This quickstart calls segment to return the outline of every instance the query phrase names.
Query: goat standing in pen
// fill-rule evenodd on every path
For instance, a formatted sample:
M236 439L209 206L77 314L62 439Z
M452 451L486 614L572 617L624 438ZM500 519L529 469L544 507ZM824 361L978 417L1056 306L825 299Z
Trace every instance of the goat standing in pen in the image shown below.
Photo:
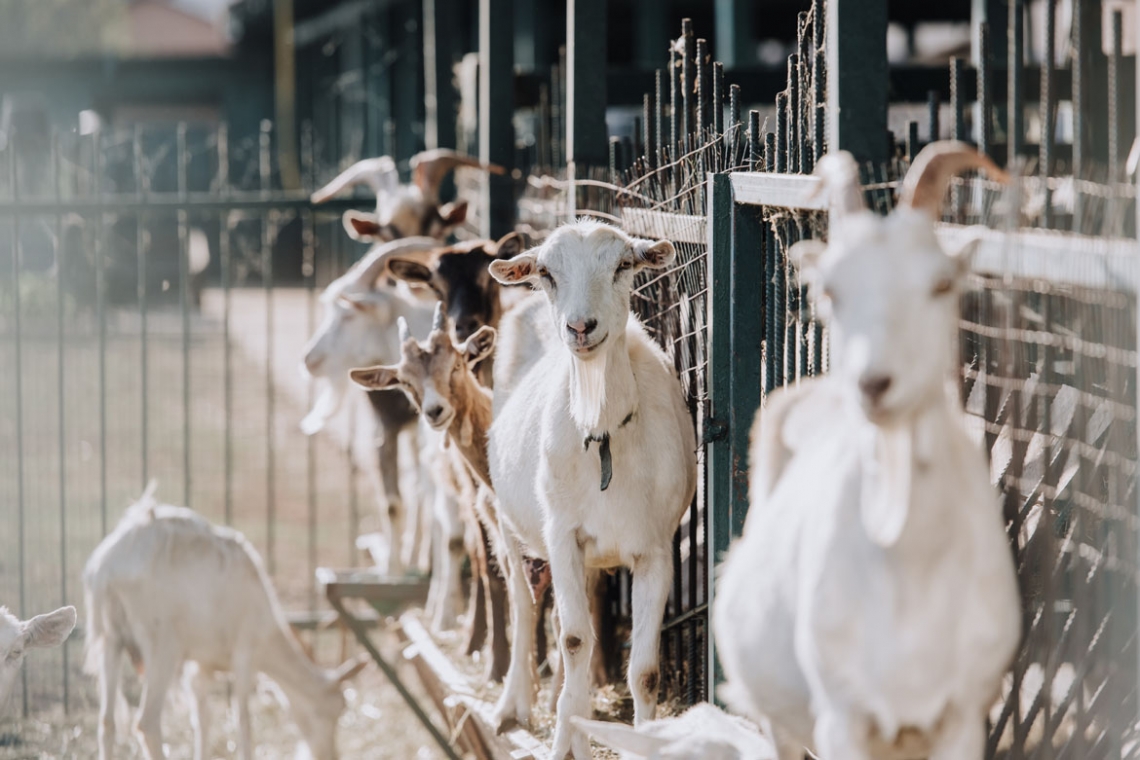
M773 392L752 429L750 509L742 537L728 554L715 595L714 635L728 683L723 694L734 709L769 723L782 760L800 760L805 745L827 760L914 758L981 760L985 747L985 718L1018 643L1021 612L1016 575L997 497L984 456L965 431L955 380L959 289L968 268L972 245L950 256L939 247L933 226L953 174L973 167L1004 177L989 159L961 143L934 143L920 153L903 182L899 206L885 219L864 208L856 162L846 152L826 157L816 169L834 199L830 244L805 240L790 250L820 314L830 323L831 374Z
M67 638L75 626L77 615L75 608L71 606L62 607L52 612L39 615L22 622L5 607L0 606L0 715L7 701L28 650L36 648L48 648L61 645Z
M216 672L232 673L234 702L238 720L238 752L242 760L252 760L253 750L248 702L259 672L274 680L287 698L289 710L310 753L318 760L336 760L336 725L346 703L340 685L367 665L367 659L350 660L334 671L318 667L302 651L286 621L269 578L256 551L240 532L213 525L189 509L158 504L153 498L154 482L92 553L83 575L87 613L87 670L100 678L100 760L113 758L116 701L124 653L143 675L143 691L136 725L147 760L163 758L161 715L168 688L186 662L196 665L189 673L195 760L206 758L208 729L205 678Z
M413 236L427 236L441 241L466 220L467 202L461 199L444 205L440 201L440 187L445 177L458 166L469 167L496 174L503 174L505 170L500 166L485 163L448 149L434 149L416 154L410 161L413 183L406 185L400 183L398 170L394 160L388 156L362 160L352 165L311 196L312 203L321 204L354 185L366 184L375 192L377 201L375 213L350 210L343 213L344 228L352 238L364 242L385 242Z
M561 629L559 646L566 678L558 703L552 756L559 760L571 753L578 760L590 758L589 739L570 724L570 716L587 716L590 708L589 665L594 644L587 583L587 568L629 567L632 571L633 630L628 678L638 724L654 718L658 689L660 632L672 574L672 536L695 492L697 479L694 429L679 382L669 361L629 309L634 276L641 269L664 269L676 256L670 242L633 239L618 229L587 220L558 228L538 249L489 266L492 275L504 284L534 283L545 293L550 320L542 326L506 314L500 333L508 348L497 352L493 421L489 437L489 465L500 507L513 615L512 662L494 717L500 730L515 720L527 722L534 697L534 609L523 565L523 549L549 562ZM557 335L555 342L533 338L537 330ZM517 345L542 348L519 355Z

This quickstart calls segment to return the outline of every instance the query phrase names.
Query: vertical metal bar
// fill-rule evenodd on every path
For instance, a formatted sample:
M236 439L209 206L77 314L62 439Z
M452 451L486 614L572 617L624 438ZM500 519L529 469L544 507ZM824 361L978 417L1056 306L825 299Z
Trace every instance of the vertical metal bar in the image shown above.
M140 317L140 376L141 390L140 394L141 412L141 480L144 489L149 482L148 400L148 327L147 304L147 269L146 262L147 244L146 215L141 211L136 214L137 276L136 288ZM141 126L135 125L133 139L134 174L136 185L136 196L140 202L144 201L149 192L149 187L143 162L143 152Z
M1007 51L1008 55L1007 68L1008 81L1007 116L1007 167L1014 167L1024 148L1024 98L1023 94L1024 64L1023 40L1024 34L1024 13L1023 0L1009 0Z
M707 553L710 558L718 557L727 550L732 536L732 522L733 478L731 440L727 431L732 416L731 379L733 346L732 339L732 307L731 303L733 256L733 203L731 179L728 174L713 174L709 178L707 281L709 293L707 299L709 334L709 393L710 419L706 420L708 444L708 494L709 528ZM715 699L717 685L721 680L714 646L708 646L709 699ZM706 567L710 609L714 599L713 575L715 562L710 559Z
M313 335L317 327L316 316L317 295L316 288L316 232L312 209L300 209L302 256L302 274L307 292L307 333ZM318 509L317 450L315 436L306 436L306 469L309 551L309 577L314 579L318 561L317 551L319 526ZM302 128L301 147L302 177L306 187L315 187L314 135L311 122L306 122ZM311 585L310 609L315 611L318 603L317 589L315 584ZM313 407L315 382L309 381L308 386L308 409ZM351 533L347 559L351 561L354 551L355 533Z
M1054 0L1044 0L1045 20L1045 41L1043 59L1041 67L1040 106L1039 112L1041 136L1039 144L1038 169L1044 192L1042 225L1047 228L1052 226L1052 191L1048 183L1053 162L1055 135L1055 95L1053 86L1055 63L1056 5Z
M810 63L812 71L812 110L811 119L812 131L813 165L823 157L825 151L826 107L826 88L827 74L826 61L824 4L823 0L812 0L811 14L812 22L812 55Z
M788 57L787 66L787 93L784 105L787 112L784 121L784 126L786 130L785 147L787 154L787 171L795 173L800 171L799 157L798 118L798 109L800 101L800 93L798 73L799 54L793 53Z
M666 147L666 107L664 98L665 92L664 72L659 68L655 72L655 128L656 150L659 155ZM665 162L662 158L661 163Z
M777 93L776 102L775 155L776 153L775 172L782 173L789 171L787 156L787 134L788 130L787 115L788 92Z
M810 14L805 11L797 15L797 56L794 75L796 80L795 121L797 161L797 170L801 173L811 173L814 159L812 154L813 124L811 117L813 91L810 72L812 59L810 28Z
M219 222L219 256L220 276L223 293L223 323L224 431L224 523L232 526L233 516L233 398L232 361L230 329L232 307L231 278L232 267L230 246L231 216L228 211L223 211ZM228 128L223 123L217 130L218 182L223 197L230 195L228 144Z
M912 162L920 149L919 130L918 122L913 120L908 122L907 126L908 128L906 142L906 154L908 162Z
M188 213L185 208L180 208L177 215L179 248L179 266L182 364L183 460L183 505L192 507L191 496L191 444L192 426L190 372L190 340L189 295L190 286ZM188 194L187 169L186 123L179 121L176 138L177 189L180 202L184 203Z
M654 158L656 149L653 141L654 135L654 103L653 94L649 93L645 93L643 97L643 118L642 125L643 155L647 163L648 169L654 166Z
M760 114L758 110L751 110L749 114L749 130L748 134L749 154L749 170L755 172L763 169L764 157L761 152L760 131Z
M728 119L729 129L734 131L734 134L739 131L741 120L741 94L739 85L734 84L729 87L729 117Z
M754 418L760 405L762 382L762 360L761 347L765 331L763 303L758 309L755 300L756 294L764 294L765 269L763 258L753 252L763 249L766 235L761 207L733 204L731 234L732 255L730 308L731 312L731 399L729 429L731 451L732 489L730 530L733 539L741 536L748 508L748 463L749 438Z
M25 465L23 431L22 323L21 314L21 286L20 273L22 256L19 231L21 217L17 214L12 217L10 226L12 261L13 317L13 345L15 380L15 405L17 480L17 508L18 600L21 619L26 619L28 615L26 593L26 514L24 470ZM17 141L14 137L8 144L8 161L9 181L13 201L19 200L19 175L16 154ZM29 712L28 668L21 668L22 714L26 718Z
M606 59L606 0L567 0L568 90L568 113L567 117L569 141L568 165L571 178L585 177L587 167L604 165L608 141L605 119L606 95L605 79ZM508 69L503 75L510 81L511 73Z
M763 298L765 335L764 368L764 390L765 396L779 386L777 374L778 341L777 334L776 303L777 298L776 267L776 252L779 242L775 234L767 234L764 239L763 258L764 263ZM775 135L769 131L765 136L765 170L770 172L775 170L777 153Z
M65 360L65 271L66 267L62 220L62 214L57 210L54 222L56 241L55 250L56 286L57 380L59 481L58 486L59 510L60 599L61 606L68 603L67 520L67 488ZM51 144L50 170L57 209L61 202L61 167L59 133L52 127L50 136ZM65 638L62 648L62 664L63 710L65 715L69 714L70 690L68 642Z
M1120 136L1122 93L1121 94L1123 57L1122 48L1122 31L1123 16L1119 9L1112 10L1110 47L1111 53L1108 60L1108 151L1109 183L1116 183L1122 179L1120 168L1121 149Z
M952 140L965 140L965 106L967 97L963 91L963 78L964 62L962 58L955 56L950 59L950 91L952 118Z
M712 111L714 104L714 96L711 67L711 59L707 40L697 39L696 61L698 81L697 88L697 133L703 137L708 130L713 124Z
M479 0L479 160L504 166L508 174L487 176L482 185L483 225L482 236L497 239L514 228L514 203L509 172L514 165L514 131L512 120L514 111L513 70L514 49L512 0ZM582 130L589 119L584 119L583 102L577 89L581 89L583 72L576 70L583 62L582 50L575 49L575 36L568 38L567 67L567 106L566 123L569 160L575 161L575 152L584 148L582 141L590 139ZM604 29L598 33L601 37L600 60L589 61L590 65L605 67ZM604 112L605 90L604 83L591 82L592 89L599 90L603 106L602 127L604 140ZM567 11L568 24L576 4L587 0L568 0ZM579 37L589 38L579 26L567 28ZM598 42L593 40L596 59Z
M940 96L937 90L930 90L928 93L927 103L928 115L928 142L936 142L940 136L940 106L941 108Z
M106 367L106 348L107 340L105 264L104 257L104 217L101 210L97 212L94 241L96 305L98 326L98 347L99 441L100 537L106 536L108 530L107 465ZM102 205L102 162L103 140L102 132L98 131L92 135L93 151L92 184L98 205Z
M686 18L682 20L682 36L683 40L682 59L682 134L684 139L694 131L696 121L694 112L696 75L696 41L691 19Z
M271 210L261 221L261 264L265 303L266 334L266 361L265 365L266 415L265 445L266 462L266 562L268 571L272 577L276 569L275 544L276 521L275 476L275 385L273 375L274 351L274 318L272 236L276 229L276 211ZM272 123L265 119L261 124L259 139L259 189L263 197L268 197L271 190L271 175L270 152Z
M888 85L889 81L886 48L888 19L887 0L828 0L825 6L827 21L827 70L829 77L827 90L829 119L827 141L831 150L849 150L859 162L882 163L888 159L886 142L883 138L887 128Z
M714 133L719 136L724 133L724 65L716 60L712 65L712 125Z
M670 47L670 124L671 136L669 148L671 154L677 151L681 139L682 131L684 126L681 113L683 108L683 57L677 55L677 51Z
M744 68L755 63L755 54L751 31L755 4L754 0L715 0L715 23L716 57L730 68Z
M987 22L981 22L978 28L978 42L979 56L977 70L977 94L980 124L978 131L978 150L989 156L992 151L993 108L992 97L990 43L989 26Z

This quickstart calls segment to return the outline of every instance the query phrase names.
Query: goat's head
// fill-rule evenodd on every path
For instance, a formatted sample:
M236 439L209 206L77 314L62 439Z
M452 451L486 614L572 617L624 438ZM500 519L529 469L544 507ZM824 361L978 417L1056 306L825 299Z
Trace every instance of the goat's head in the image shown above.
M816 169L826 191L832 192L833 212L830 242L802 241L790 249L820 316L830 324L833 373L845 379L870 421L880 423L905 416L933 394L941 392L953 366L960 289L974 246L973 241L951 255L943 251L936 238L934 224L939 218L942 199L954 174L978 167L1000 181L1006 177L987 157L962 143L946 141L928 145L915 160L904 181L897 208L884 218L864 207L856 162L846 151L824 157Z
M20 621L4 607L0 607L0 708L3 708L21 667L26 651L33 648L45 648L58 646L68 637L76 624L77 616L75 607L66 606L49 613L37 616L27 621Z
M319 431L338 408L346 385L348 369L375 362L395 360L399 350L393 329L401 299L397 293L379 283L390 256L399 254L405 257L428 254L439 244L429 238L408 238L378 246L344 275L329 285L321 295L323 320L306 347L303 361L306 372L321 383L322 387L314 407L302 422L302 429L309 434Z
M367 390L403 390L431 428L445 431L457 412L457 391L473 382L472 369L493 351L497 330L485 324L459 345L453 343L447 317L441 304L437 304L433 329L425 342L419 343L409 333L406 322L400 319L401 358L399 364L356 369L349 373L352 380Z
M425 286L435 293L442 303L453 327L455 341L464 342L483 326L497 326L501 311L498 282L489 275L488 266L493 261L510 259L522 250L522 240L518 234L511 232L496 242L485 240L463 243L442 249L429 261L398 257L394 257L389 261L388 270L392 275L413 285Z
M436 149L415 154L410 161L413 177L410 185L400 185L398 170L392 158L386 156L358 161L312 195L311 199L314 204L323 203L351 186L367 184L377 196L375 213L348 210L343 217L344 228L352 238L364 242L386 242L405 237L422 236L443 240L466 219L467 202L461 200L441 205L439 198L440 185L448 174L458 166L471 167L498 174L504 173L504 169L446 149Z
M562 226L553 232L541 246L511 259L492 262L489 269L492 276L503 284L531 283L542 289L548 297L552 316L565 345L579 360L589 360L601 354L601 349L611 335L624 335L630 311L630 295L635 274L645 268L660 269L669 265L675 257L674 246L668 241L650 241L631 237L619 229L598 222L584 220Z
M369 662L367 653L344 662L338 669L323 671L324 686L315 692L300 692L284 687L289 700L288 707L290 716L296 724L303 742L313 760L336 760L338 756L336 745L336 732L338 721L346 706L346 701L342 690L344 684L367 666Z

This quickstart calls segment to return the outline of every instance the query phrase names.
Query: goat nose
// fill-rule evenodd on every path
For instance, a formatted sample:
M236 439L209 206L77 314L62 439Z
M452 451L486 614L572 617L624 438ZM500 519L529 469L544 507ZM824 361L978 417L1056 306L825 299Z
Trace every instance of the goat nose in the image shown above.
M878 402L889 389L892 383L892 378L888 375L868 375L860 379L859 386L862 393L872 402Z
M588 319L586 320L568 321L566 327L571 333L577 336L588 336L597 326L597 319Z
M425 413L431 421L438 421L444 411L442 405L435 405L425 410Z

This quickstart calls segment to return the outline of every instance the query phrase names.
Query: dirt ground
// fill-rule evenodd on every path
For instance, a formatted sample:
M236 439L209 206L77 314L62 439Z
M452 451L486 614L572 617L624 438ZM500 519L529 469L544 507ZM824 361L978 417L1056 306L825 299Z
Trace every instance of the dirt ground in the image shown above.
M338 744L341 756L347 760L435 760L443 756L423 726L377 667L368 667L344 690L348 706L339 723ZM98 756L96 709L84 709L65 715L61 709L50 709L21 720L12 716L19 711L9 705L7 717L0 717L0 760L89 760ZM269 760L295 758L299 734L269 688L262 687L250 703L256 759ZM163 716L164 739L170 760L188 760L192 755L192 736L187 705L179 689L172 689ZM218 683L210 707L212 720L210 758L231 758L236 756L237 722L228 704L226 683ZM434 716L434 709L421 691L414 670L402 662L393 636L386 633L377 637L391 662L400 662L400 677L418 696L427 711ZM321 633L321 662L331 666L339 655L341 639L338 632ZM128 760L143 757L135 737L120 733L117 737L116 757Z

